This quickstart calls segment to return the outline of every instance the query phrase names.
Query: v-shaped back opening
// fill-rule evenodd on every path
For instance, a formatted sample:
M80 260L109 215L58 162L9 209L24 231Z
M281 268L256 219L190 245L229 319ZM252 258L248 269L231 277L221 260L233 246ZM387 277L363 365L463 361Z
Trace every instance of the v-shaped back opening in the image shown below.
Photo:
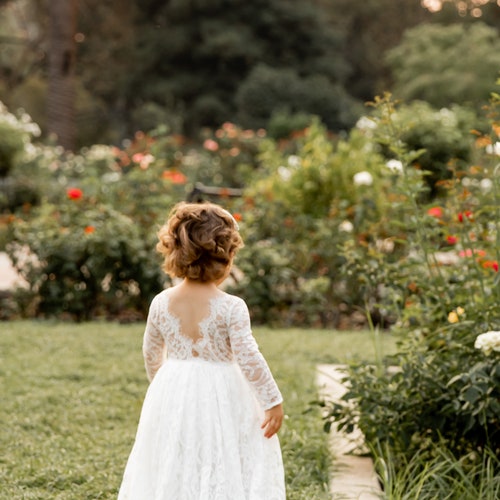
M178 334L185 338L190 340L194 344L198 343L204 337L203 332L203 325L209 321L213 314L213 302L222 295L217 294L210 297L208 297L206 301L200 302L196 300L191 301L186 298L179 299L175 297L168 297L167 306L167 313L178 323ZM192 355L197 355L194 351Z

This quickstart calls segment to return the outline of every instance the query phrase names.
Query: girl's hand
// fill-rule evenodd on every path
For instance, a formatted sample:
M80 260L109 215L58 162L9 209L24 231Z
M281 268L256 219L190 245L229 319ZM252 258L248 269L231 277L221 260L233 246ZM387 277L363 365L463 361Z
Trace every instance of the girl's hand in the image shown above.
M280 427L281 427L284 416L283 408L282 404L279 404L265 411L265 418L261 426L261 429L264 429L264 435L266 438L270 438L279 431Z

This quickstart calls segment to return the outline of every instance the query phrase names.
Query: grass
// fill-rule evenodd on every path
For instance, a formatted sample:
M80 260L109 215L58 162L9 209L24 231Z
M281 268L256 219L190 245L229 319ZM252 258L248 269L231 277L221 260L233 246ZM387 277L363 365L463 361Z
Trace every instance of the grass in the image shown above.
M147 385L141 354L143 325L120 325L112 323L67 324L63 323L22 321L0 323L0 448L0 500L59 499L111 499L116 497L124 467L133 442L142 402ZM315 409L308 411L310 402L316 398L315 367L317 363L350 361L356 358L370 360L375 358L375 348L369 333L290 329L276 330L257 328L255 334L284 395L287 418L280 434L287 478L288 500L320 500L329 498L327 491L328 471L331 461L319 412ZM394 339L382 334L381 346L386 351L394 349Z
M500 466L500 458L490 451L485 451L482 456L469 456L458 458L437 442L434 449L434 457L430 458L428 451L416 454L402 467L396 470L393 465L391 454L388 448L376 450L376 467L384 489L384 500L390 500L479 500L496 500L500 498L500 476L496 473Z

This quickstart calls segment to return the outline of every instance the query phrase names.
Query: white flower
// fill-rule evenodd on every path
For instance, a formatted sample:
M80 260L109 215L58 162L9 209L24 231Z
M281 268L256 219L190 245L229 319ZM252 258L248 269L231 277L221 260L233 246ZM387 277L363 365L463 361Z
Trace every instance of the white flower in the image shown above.
M361 171L363 172L359 172L354 175L353 180L355 185L360 186L364 185L369 186L373 184L373 178L372 176L369 172L365 171Z
M486 152L489 154L493 154L499 156L500 156L500 142L497 141L495 144L486 146Z
M488 332L481 334L477 337L475 342L474 347L483 351L487 356L493 351L500 352L500 331L488 331Z
M376 241L376 248L380 251L384 253L392 253L394 249L395 246L394 241L389 238L387 238L382 240L380 239Z
M403 165L401 161L394 159L390 159L386 164L387 168L393 172L402 172L403 170Z
M356 124L356 128L363 130L370 130L376 128L377 125L375 121L365 116L363 116L358 120Z
M354 228L352 223L350 221L346 220L344 220L339 226L339 231L344 232L348 232L348 233L352 232Z
M288 158L288 165L293 168L297 168L299 167L301 163L301 158L296 155L290 155Z
M492 180L488 178L485 178L480 181L480 187L483 192L488 192L492 189L493 185L493 181Z
M437 119L441 119L441 123L446 126L452 126L452 127L456 126L457 122L457 120L456 116L454 112L447 108L442 108L437 115Z
M292 174L289 168L288 168L284 166L280 166L279 168L278 166L278 174L281 178L282 180L287 181L291 178Z

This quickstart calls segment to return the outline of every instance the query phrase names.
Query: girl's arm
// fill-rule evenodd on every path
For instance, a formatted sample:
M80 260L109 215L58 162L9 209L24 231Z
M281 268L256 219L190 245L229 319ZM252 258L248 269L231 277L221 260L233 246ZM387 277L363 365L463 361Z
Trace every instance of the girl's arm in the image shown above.
M252 334L248 309L245 303L242 299L238 299L232 310L229 325L229 333L232 350L239 365L244 375L252 386L260 403L264 410L272 410L283 402L283 398L273 377L266 361L260 352L256 341Z
M165 341L157 325L157 301L154 299L151 305L148 316L143 341L142 349L148 380L151 382L166 358L166 350Z

